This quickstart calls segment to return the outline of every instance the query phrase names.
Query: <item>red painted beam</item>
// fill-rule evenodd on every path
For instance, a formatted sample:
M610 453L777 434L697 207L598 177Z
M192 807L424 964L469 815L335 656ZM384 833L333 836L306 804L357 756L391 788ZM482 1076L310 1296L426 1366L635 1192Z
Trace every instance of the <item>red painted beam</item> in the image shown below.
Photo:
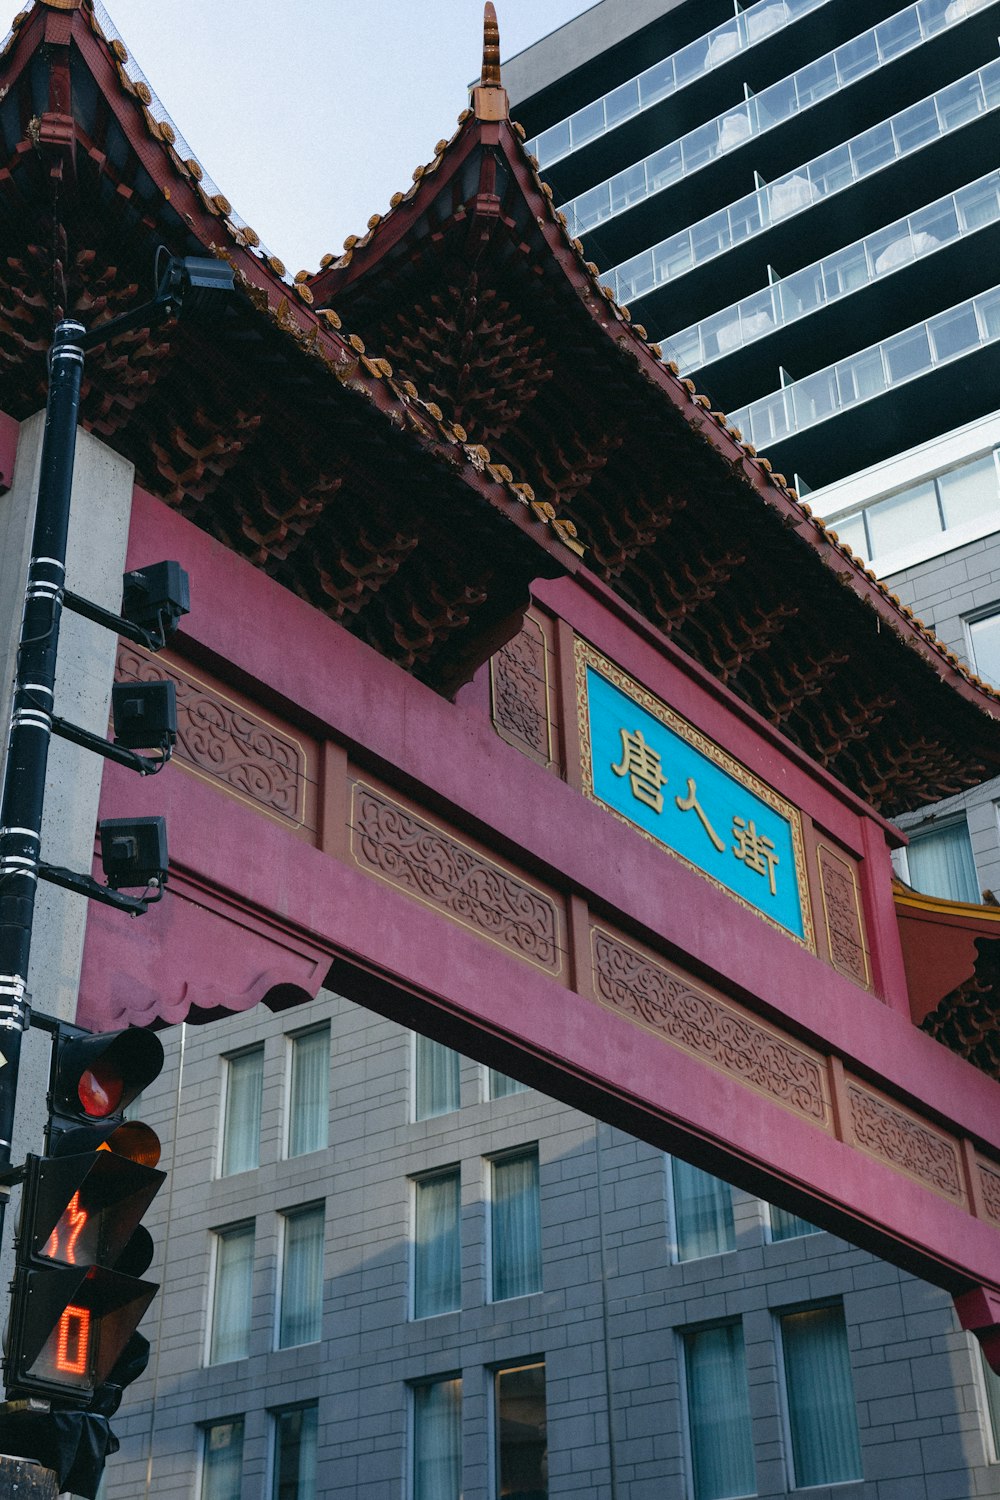
M315 991L332 963L330 982L342 992L535 1082L550 1092L800 1212L958 1294L965 1323L981 1333L1000 1296L1000 1086L920 1033L911 1022L499 738L477 704L465 709L440 698L149 497L136 496L129 565L176 555L191 572L194 610L186 624L186 649L260 705L326 741L321 849L207 783L175 770L143 784L112 765L106 770L103 813L166 813L178 873L172 895L137 924L99 908L90 917L81 1004L87 1025L202 1018L265 1000L278 1006ZM885 825L761 725L727 695L570 580L558 590L564 613L577 629L799 806L863 861L874 960L897 984L902 965L897 930L879 921L882 882L889 896ZM559 959L548 973L422 901L414 901L351 861L347 772L387 782L409 808L474 845L551 894ZM601 999L591 949L593 927L608 925L652 964L679 971L696 1004L719 1007L725 1026L757 1028L764 1044L804 1058L826 1090L820 1119L678 1042L656 1013L639 1020ZM852 1122L856 1098L877 1117L868 1148Z

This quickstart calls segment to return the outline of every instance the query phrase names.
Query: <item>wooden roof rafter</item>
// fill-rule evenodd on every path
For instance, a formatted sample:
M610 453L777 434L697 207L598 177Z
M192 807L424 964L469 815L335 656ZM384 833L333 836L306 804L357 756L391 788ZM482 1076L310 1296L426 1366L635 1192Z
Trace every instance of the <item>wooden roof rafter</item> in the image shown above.
M237 219L224 195L210 190L198 161L181 157L171 122L152 113L150 88L128 74L125 44L104 37L89 0L34 0L0 58L0 205L0 231L4 236L0 275L10 294L0 298L0 406L20 419L45 400L45 357L56 316L76 311L91 328L149 296L154 248L164 242L174 254L215 254L231 262L239 294L212 329L182 323L134 331L88 357L81 419L136 463L139 482L442 691L453 691L491 651L496 635L527 602L531 580L575 568L581 549L570 523L531 503L529 488L393 368L343 327L333 309L317 309L303 272L292 282L278 259L264 256L254 231ZM344 532L363 465L351 451L380 454L382 524L361 536ZM267 468L266 431L287 461L267 493L258 478ZM50 109L25 124L24 111L47 87ZM326 472L309 482L315 453L325 453ZM400 544L414 524L420 531L419 548ZM467 575L445 585L454 558Z
M689 569L708 577L719 555L741 554L746 561L729 579L730 605L742 599L741 633L754 635L755 595L769 576L785 590L797 574L814 602L793 625L782 648L756 653L726 675L732 689L773 723L774 705L795 694L795 666L820 674L828 724L818 725L806 691L783 719L784 729L869 799L894 812L1000 769L994 724L1000 713L1000 695L969 669L864 566L694 385L680 376L604 284L568 228L506 108L506 97L494 71L495 17L487 7L484 73L457 133L392 201L388 216L372 216L366 235L346 241L344 254L309 281L318 304L332 302L370 337L384 343L411 305L427 306L445 285L461 286L455 267L462 259L528 322L546 334L545 352L555 376L534 394L511 427L490 440L556 510L568 499L588 552L588 564L718 677L727 629L712 598L695 599L671 627L672 600ZM562 494L546 448L554 430L571 437L572 412L589 449L620 405L630 413L630 448L641 469L666 475L656 526L638 524L627 512L634 490L619 482L628 470L627 455L589 466L589 474ZM892 742L881 707L895 678L905 679L921 707L900 700L894 721L897 755L888 779L878 763ZM417 358L429 370L443 338L425 329L423 348L401 339L398 363ZM907 739L920 739L921 719L938 751L921 753L922 772L905 765ZM448 370L456 364L453 349L438 364L437 394L444 408ZM832 632L842 637L828 649L811 650L815 640ZM859 720L857 703L875 704L867 721ZM702 554L685 559L685 542L700 544Z

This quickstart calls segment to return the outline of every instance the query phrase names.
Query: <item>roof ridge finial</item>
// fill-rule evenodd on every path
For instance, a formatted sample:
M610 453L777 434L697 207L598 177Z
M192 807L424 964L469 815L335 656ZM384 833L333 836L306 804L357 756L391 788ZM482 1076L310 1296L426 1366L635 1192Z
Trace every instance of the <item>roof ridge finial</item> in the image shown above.
M500 59L500 41L498 20L492 0L486 0L484 15L484 37L482 70L480 82L482 86L501 86Z
M484 33L482 66L480 83L473 89L473 109L478 120L506 120L509 116L509 101L501 81L499 26L493 0L486 0L484 12Z

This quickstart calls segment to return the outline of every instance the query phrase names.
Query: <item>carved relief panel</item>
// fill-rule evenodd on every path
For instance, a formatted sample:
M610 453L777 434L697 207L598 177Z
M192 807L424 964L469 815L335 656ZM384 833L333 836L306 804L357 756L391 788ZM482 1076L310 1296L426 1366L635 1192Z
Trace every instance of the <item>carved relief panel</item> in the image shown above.
M565 944L562 904L557 897L419 811L395 799L385 789L357 780L351 786L351 847L354 860L361 868L530 963L557 976L562 975Z
M178 738L173 759L194 774L278 820L303 837L313 837L316 827L316 743L243 701L215 680L192 671L187 664L164 654L153 656L131 643L119 642L115 677L120 681L173 680L177 694Z
M821 902L830 961L834 968L862 987L869 988L871 983L869 956L862 914L857 864L820 841L816 848L816 858L819 875Z
M520 631L490 659L491 715L496 732L510 744L543 765L553 767L558 757L552 668L553 644L549 622L533 612L529 612Z

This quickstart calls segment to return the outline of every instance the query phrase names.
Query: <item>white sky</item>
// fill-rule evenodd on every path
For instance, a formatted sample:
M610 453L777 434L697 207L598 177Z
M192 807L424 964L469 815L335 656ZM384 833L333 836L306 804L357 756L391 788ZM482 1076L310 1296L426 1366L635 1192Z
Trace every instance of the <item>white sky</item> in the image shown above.
M467 101L466 84L480 72L483 0L102 0L115 28L194 154L236 210L291 271L316 269L324 252L339 253L347 233L363 234L369 215L386 211L392 194L411 185L413 167L430 161L436 141L450 136ZM509 57L591 6L594 0L496 0L503 58ZM27 1L0 0L0 36Z

